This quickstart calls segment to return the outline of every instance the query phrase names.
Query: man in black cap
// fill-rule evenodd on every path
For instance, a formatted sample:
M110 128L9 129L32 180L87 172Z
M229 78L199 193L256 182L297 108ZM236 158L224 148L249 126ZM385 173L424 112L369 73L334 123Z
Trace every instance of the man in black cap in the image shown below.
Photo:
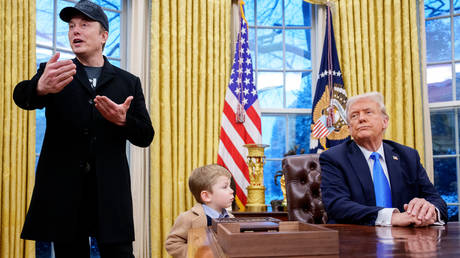
M129 168L126 153L126 141L141 147L148 147L153 140L154 132L146 106L139 78L110 64L102 52L108 37L109 22L101 7L89 1L80 1L73 7L65 7L60 13L60 18L69 24L68 36L72 50L76 56L75 60L59 60L58 52L46 63L41 63L37 73L31 80L22 81L16 86L13 96L16 104L23 109L31 110L45 107L47 125L42 149L37 167L35 184L30 205L21 236L25 239L48 241L53 241L56 257L89 257L89 236L96 236L101 257L133 257L134 228Z

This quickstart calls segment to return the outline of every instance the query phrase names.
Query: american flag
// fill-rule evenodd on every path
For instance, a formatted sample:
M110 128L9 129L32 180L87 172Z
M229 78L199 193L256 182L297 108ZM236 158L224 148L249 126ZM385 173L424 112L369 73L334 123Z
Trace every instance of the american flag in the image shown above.
M320 117L314 125L312 132L312 136L316 138L321 138L326 137L331 133L329 132L333 131L326 126L327 122L327 121L326 117L322 116L323 117Z
M253 143L261 143L261 118L257 91L254 82L252 63L248 42L248 30L247 25L244 19L240 19L240 31L238 36L229 84L226 93L221 125L220 140L218 154L218 164L224 166L232 173L236 186L236 202L240 209L244 211L244 207L247 202L247 187L250 181L248 167L246 162L247 154L247 149L242 145Z

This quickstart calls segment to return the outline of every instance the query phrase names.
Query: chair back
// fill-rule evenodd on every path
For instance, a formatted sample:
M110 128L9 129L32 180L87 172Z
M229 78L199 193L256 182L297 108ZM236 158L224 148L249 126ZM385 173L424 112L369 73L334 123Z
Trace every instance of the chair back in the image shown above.
M282 162L283 174L285 177L288 212L289 220L294 220L308 223L321 224L325 224L327 221L327 215L322 201L320 185L321 181L321 173L319 161L319 154L304 154L285 157Z

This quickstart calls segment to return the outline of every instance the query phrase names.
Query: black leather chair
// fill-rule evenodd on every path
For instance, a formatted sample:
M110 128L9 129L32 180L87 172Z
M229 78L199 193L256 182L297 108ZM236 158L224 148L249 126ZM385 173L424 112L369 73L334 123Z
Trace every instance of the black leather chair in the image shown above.
M321 196L320 181L321 183L321 173L319 161L319 154L304 154L300 155L287 156L282 160L283 173L285 177L288 212L289 220L295 220L308 223L321 224L325 224L327 221L327 215L325 211Z

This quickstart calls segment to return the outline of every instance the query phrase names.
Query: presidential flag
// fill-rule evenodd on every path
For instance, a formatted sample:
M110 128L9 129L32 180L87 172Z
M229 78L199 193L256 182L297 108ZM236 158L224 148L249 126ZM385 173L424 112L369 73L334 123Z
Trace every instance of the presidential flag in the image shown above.
M242 145L253 143L261 144L261 118L257 91L254 82L252 63L248 42L248 27L243 15L240 21L240 30L237 41L230 79L226 93L221 125L220 140L218 154L218 164L224 166L232 173L236 186L236 191L235 200L241 211L247 202L247 187L250 183L248 166L246 162L247 154L247 149Z
M328 5L327 10L325 38L324 41L320 68L313 102L310 147L310 153L318 153L342 142L350 138L346 120L346 114L345 110L347 99L347 95L344 86L335 43L331 13L330 7Z

